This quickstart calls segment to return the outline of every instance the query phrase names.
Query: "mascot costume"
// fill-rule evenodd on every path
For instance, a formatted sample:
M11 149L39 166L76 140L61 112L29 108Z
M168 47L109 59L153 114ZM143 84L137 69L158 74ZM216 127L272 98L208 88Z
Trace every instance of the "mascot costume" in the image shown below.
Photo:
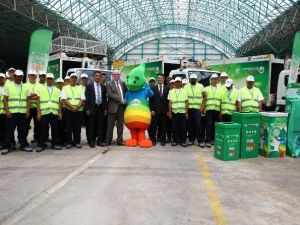
M124 121L126 126L130 131L131 137L129 140L125 141L125 145L129 147L133 147L137 146L147 148L152 146L152 141L145 138L145 132L150 125L151 121L151 116L148 102L148 98L153 96L153 93L150 87L147 83L144 75L145 71L145 66L146 65L142 64L132 70L127 77L126 83L128 90L125 94L125 100L127 103L127 105L124 116Z

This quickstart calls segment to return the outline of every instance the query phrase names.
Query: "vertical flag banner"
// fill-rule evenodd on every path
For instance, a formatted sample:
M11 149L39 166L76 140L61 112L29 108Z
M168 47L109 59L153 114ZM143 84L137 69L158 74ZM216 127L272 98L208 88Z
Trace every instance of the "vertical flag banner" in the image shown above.
M289 82L290 83L296 83L297 79L298 70L299 66L300 56L300 31L298 31L295 36L293 45L292 56L290 69Z
M52 31L48 29L36 29L32 34L30 39L30 43L28 60L27 71L31 70L29 69L33 69L38 72L44 70L42 71L47 71L48 62L49 60L49 56L52 40L53 31Z

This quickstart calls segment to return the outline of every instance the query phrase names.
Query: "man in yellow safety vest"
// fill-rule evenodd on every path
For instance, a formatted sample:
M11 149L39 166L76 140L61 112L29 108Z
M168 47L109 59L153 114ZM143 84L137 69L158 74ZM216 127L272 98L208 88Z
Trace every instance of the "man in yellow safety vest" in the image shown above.
M188 141L189 139L188 145L193 145L197 137L198 146L202 147L203 149L205 146L204 140L205 142L204 134L202 133L201 124L201 112L203 112L204 111L203 98L205 94L203 85L197 82L197 74L193 73L189 76L190 83L185 85L184 90L187 92L188 98Z
M171 91L170 89L168 97L169 103L169 109L168 116L172 119L172 123L173 141L172 146L175 146L179 144L183 147L187 147L186 138L187 140L186 124L188 117L188 97L186 92L182 87L181 81L182 83L182 81L180 77L176 77L174 87Z
M233 86L233 82L232 79L227 79L224 86L226 87L223 89L221 103L221 113L220 117L223 123L224 122L230 122L231 120L232 112L237 111L238 107L238 95L239 93L237 89Z
M205 131L206 135L206 147L210 148L213 144L214 138L215 123L220 121L219 120L221 105L222 91L222 87L221 87L217 85L218 80L218 76L217 74L213 74L210 79L210 86L206 87L205 90L205 96L204 100L206 115L206 127Z
M81 87L77 85L77 74L73 73L70 76L70 85L68 85L64 86L61 92L61 98L64 103L66 108L64 112L65 114L64 116L66 128L66 147L67 149L71 149L73 144L76 148L81 148L80 141L81 143L81 131L82 115L82 111L80 111L81 106L82 106L85 99L85 95Z
M27 85L22 84L23 77L24 75L22 70L16 70L15 75L14 82L9 84L4 88L3 93L3 101L7 120L6 121L5 149L0 154L5 155L11 151L12 143L12 138L14 134L16 127L18 131L18 136L19 142L21 146L21 150L27 152L32 152L32 148L29 145L26 139L26 119L30 113L30 94Z
M2 150L4 146L4 144L5 138L4 140L5 134L5 126L6 120L5 111L3 103L3 91L6 79L6 75L2 73L0 73L0 150Z
M253 76L248 76L246 80L247 84L246 86L241 89L240 90L238 99L239 105L239 111L242 112L258 112L262 111L262 102L264 99L264 98L261 92L258 88L254 87L254 82L255 80Z

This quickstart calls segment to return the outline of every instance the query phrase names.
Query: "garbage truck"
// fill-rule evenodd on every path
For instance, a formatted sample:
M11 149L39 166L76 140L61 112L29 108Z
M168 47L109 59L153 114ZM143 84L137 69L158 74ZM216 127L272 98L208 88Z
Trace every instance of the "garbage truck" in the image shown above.
M280 111L284 110L285 101L279 101L280 98L285 98L286 82L282 82L287 79L288 71L284 71L284 60L280 59L275 59L274 55L271 54L248 57L235 58L218 61L207 61L204 63L207 69L214 70L222 72L225 71L234 82L235 87L239 89L246 85L246 77L249 75L253 75L255 78L255 84L261 91L264 97L264 106L266 110L273 111L276 109Z

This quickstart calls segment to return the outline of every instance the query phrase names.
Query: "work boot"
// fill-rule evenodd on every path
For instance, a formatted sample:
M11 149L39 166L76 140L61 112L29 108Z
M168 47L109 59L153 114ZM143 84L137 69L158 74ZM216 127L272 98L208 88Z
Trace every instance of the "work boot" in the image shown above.
M72 147L72 145L68 144L66 145L66 149L71 149Z
M2 149L1 155L6 155L11 152L10 149L4 149L3 151Z
M22 146L21 151L28 152L33 152L33 149L31 147L27 146L28 147L23 147Z
M210 143L206 143L206 145L204 145L208 148L211 148L211 144Z
M51 147L53 148L51 149L56 150L61 150L61 147L57 145Z
M189 141L188 144L188 146L190 146L194 145L194 142L193 141Z
M187 147L189 145L185 142L184 142L182 143L181 144L182 147Z
M79 144L75 144L75 147L79 149L81 149L83 147Z
M178 143L176 142L172 142L171 146L173 146L173 147L178 145Z
M202 142L200 143L199 144L200 149L201 148L205 148L205 144L206 143Z
M40 147L37 147L36 150L37 153L44 151L44 148Z

